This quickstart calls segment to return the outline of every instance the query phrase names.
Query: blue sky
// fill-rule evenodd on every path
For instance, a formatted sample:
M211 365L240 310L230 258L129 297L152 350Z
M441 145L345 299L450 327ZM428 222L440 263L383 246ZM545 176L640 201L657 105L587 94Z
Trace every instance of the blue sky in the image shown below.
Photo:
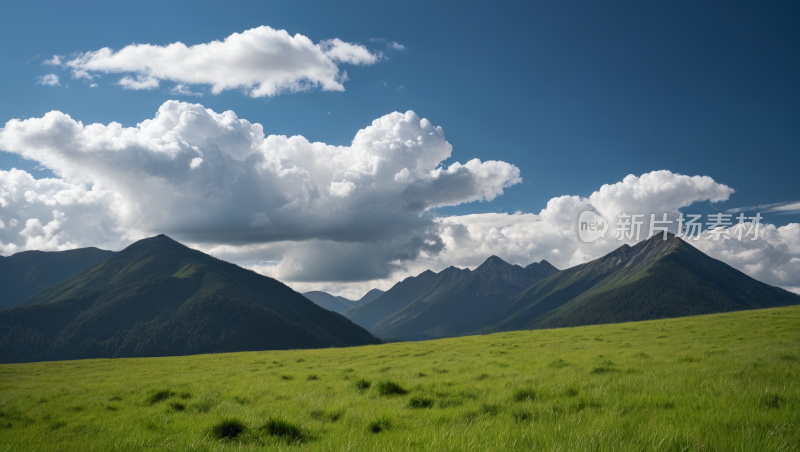
M442 128L454 152L442 165L474 159L504 161L517 167L524 182L505 187L504 194L489 200L428 209L423 215L455 216L493 212L539 213L552 198L568 195L588 197L603 185L661 170L688 176L706 176L736 190L726 201L694 201L692 211L707 212L800 200L796 171L800 164L800 67L798 6L791 2L704 2L547 2L472 4L461 2L349 2L345 5L322 2L144 2L138 4L98 2L20 2L4 5L0 25L4 70L0 75L0 125L12 119L39 118L54 109L86 124L118 122L129 128L151 117L167 99L198 103L218 113L232 109L238 117L263 126L265 134L295 135L337 146L349 146L356 132L387 113L412 111ZM336 38L384 55L375 65L339 64L347 73L343 91L315 90L254 98L235 88L213 95L208 84L189 87L203 97L182 96L169 93L176 82L163 81L157 90L126 90L117 84L123 74L97 72L92 80L73 78L69 68L41 64L55 54L64 57L108 47L117 50L134 43L163 46L179 41L189 46L211 42L261 26L307 36L313 43ZM23 169L37 178L54 176L43 162L21 159L20 153L0 152L0 170ZM766 214L770 223L778 227L797 223L797 213L788 215ZM37 85L37 77L58 74L59 86ZM404 46L400 51L386 47L392 41ZM251 262L272 262L272 258L253 258Z

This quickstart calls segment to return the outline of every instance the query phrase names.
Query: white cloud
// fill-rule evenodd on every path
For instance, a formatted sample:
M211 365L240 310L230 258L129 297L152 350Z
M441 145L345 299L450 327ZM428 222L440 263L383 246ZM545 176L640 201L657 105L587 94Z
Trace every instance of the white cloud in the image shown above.
M338 62L360 65L370 65L380 61L382 54L372 54L362 45L344 42L337 38L333 39L320 41L318 45L322 52L332 60Z
M766 204L732 209L726 210L726 213L754 212L763 213L768 213L791 214L800 213L800 201L793 201L787 202Z
M135 78L127 76L120 79L117 83L125 89L138 90L145 90L154 89L159 87L159 79L149 76L138 75Z
M48 59L42 62L43 65L54 65L59 66L63 64L60 56L59 55L55 55L50 59Z
M387 43L387 48L391 49L392 50L401 51L406 50L404 46L394 41L391 41Z
M48 75L41 76L36 78L38 84L49 86L60 86L59 80L59 76L55 74L46 74Z
M99 201L114 223L106 232L129 236L166 233L186 241L238 244L274 242L320 241L374 243L381 240L396 243L403 251L385 247L392 260L413 258L419 249L430 248L417 238L432 222L419 214L434 207L495 198L506 188L521 181L518 168L508 163L476 160L439 167L440 163L451 156L452 147L445 139L443 130L412 112L388 114L357 133L349 147L310 142L301 136L264 136L262 126L239 118L232 112L216 113L196 104L168 101L161 106L155 118L128 129L116 123L85 125L60 112L51 112L40 118L9 121L0 132L0 148L38 162L58 176L51 184L63 184L67 192L91 191L106 194ZM21 188L19 180L7 186L28 192L31 199L66 213L69 224L77 216L64 208L58 198L37 188ZM79 229L56 237L59 244L84 242ZM20 200L0 212L2 216L26 211ZM6 236L2 241L24 247L23 239ZM19 215L22 220L37 218L44 222L44 212L31 217ZM400 171L405 177L394 180Z
M95 83L94 83L90 85L90 88L98 87L99 85Z
M84 184L71 184L60 179L46 178L37 180L25 171L14 169L10 171L0 171L0 216L9 219L5 229L0 229L0 254L7 255L30 249L51 250L61 250L79 247L96 246L107 249L120 249L131 241L146 236L132 231L124 231L117 226L119 222L114 207L119 201L114 194L96 187L89 189Z
M190 46L177 42L164 46L145 44L131 44L116 52L108 48L82 53L63 64L57 55L47 64L62 64L71 69L74 77L91 79L97 73L112 73L127 74L117 83L128 89L152 89L158 87L160 81L169 80L183 85L198 84L211 85L211 92L215 94L232 89L242 89L253 97L275 96L283 92L309 91L318 87L330 91L344 91L343 82L347 79L346 72L340 72L337 63L370 65L380 61L382 55L369 52L364 46L335 39L321 41L316 45L307 37L300 34L291 36L284 30L275 30L266 25L229 36L223 40Z
M170 93L180 95L202 97L204 93L199 93L193 92L186 86L182 84L179 84L171 89Z

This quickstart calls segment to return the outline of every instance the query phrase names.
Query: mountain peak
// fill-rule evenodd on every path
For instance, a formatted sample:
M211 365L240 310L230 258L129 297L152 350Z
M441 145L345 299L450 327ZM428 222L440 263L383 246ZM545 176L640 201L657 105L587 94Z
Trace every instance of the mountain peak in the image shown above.
M483 262L475 271L479 271L484 270L491 268L501 267L506 266L510 266L512 265L495 255L492 255Z

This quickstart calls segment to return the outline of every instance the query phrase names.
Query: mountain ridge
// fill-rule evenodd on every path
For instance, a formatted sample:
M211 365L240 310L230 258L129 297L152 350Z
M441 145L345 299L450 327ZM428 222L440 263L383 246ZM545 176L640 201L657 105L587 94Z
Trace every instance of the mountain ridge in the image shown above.
M409 337L406 332L410 322L425 323L427 329L447 329L446 322L438 322L432 319L438 316L448 316L446 310L451 309L460 316L482 316L494 312L510 301L512 297L546 275L555 274L558 270L545 260L524 267L507 263L497 256L491 256L474 270L449 267L437 273L427 270L414 277L410 277L392 287L383 295L357 309L346 310L344 315L381 337ZM459 306L457 300L466 299L469 303ZM464 322L464 317L456 322Z

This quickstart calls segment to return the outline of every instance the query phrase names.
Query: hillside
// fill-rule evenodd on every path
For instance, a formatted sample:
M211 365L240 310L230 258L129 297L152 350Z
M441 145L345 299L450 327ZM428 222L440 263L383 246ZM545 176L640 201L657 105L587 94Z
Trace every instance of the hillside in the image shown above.
M179 355L230 351L348 346L375 343L376 339L363 329L340 315L323 309L278 281L214 258L161 235L137 242L115 255L26 302L25 306L0 311L0 361L9 362L106 357Z
M0 309L16 306L29 298L114 255L112 251L101 250L93 247L55 252L31 251L25 251L6 257L0 256Z
M513 332L416 342L393 343L352 348L247 352L158 358L108 359L0 365L0 444L9 451L118 451L163 450L422 451L680 451L795 452L800 438L800 306L641 322Z
M501 312L483 322L482 332L534 328L546 328L656 319L800 304L800 296L779 288L762 283L718 260L712 258L670 233L666 242L659 234L632 247L625 245L597 260L570 268L539 282L526 290Z

